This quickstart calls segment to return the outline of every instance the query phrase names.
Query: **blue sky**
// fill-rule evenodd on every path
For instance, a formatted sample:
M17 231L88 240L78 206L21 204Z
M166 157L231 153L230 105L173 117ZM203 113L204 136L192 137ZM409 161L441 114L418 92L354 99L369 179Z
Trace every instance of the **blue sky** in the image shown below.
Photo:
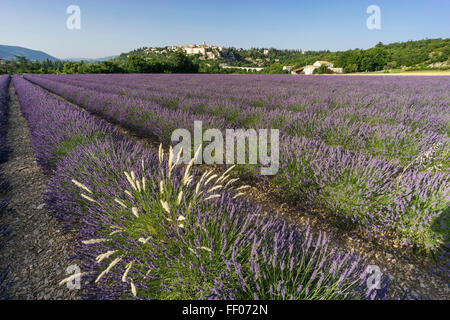
M442 37L450 37L450 0L323 0L307 1L227 0L223 1L209 0L174 0L148 1L128 0L119 1L111 0L0 0L0 44L15 45L44 51L59 58L77 57L94 58L118 54L143 46L160 46L180 44L203 43L247 48L254 47L269 47L310 50L324 49L337 50L372 47L380 41L384 43ZM70 30L66 28L67 13L66 8L73 4L81 7L81 30ZM366 12L367 7L374 4L381 8L381 30L367 30L366 21L369 16Z

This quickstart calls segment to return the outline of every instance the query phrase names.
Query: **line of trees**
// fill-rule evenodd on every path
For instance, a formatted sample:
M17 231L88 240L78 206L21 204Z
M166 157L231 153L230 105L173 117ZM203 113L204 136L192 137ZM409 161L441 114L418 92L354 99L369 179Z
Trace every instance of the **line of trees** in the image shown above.
M16 57L16 59L11 61L3 60L0 59L0 74L4 74L8 73L10 74L33 73L62 73L64 66L64 62L59 60L55 61L48 60L42 61L31 61L23 57Z
M53 61L47 60L42 62L38 61L31 61L23 57L18 57L13 61L0 61L0 74L8 73L12 74L17 73L41 73L45 74L50 73L64 73L68 74L79 73L195 73L199 72L199 64L196 63L182 51L180 50L172 53L165 59L146 59L141 56L131 56L124 60L114 60L99 62L100 63L88 62Z
M386 66L389 61L388 53L386 49L379 47L367 50L351 50L340 53L335 59L335 63L336 67L343 67L345 72L372 71L377 71L381 70Z
M199 73L199 64L194 62L191 57L187 56L185 52L181 50L178 50L168 55L167 59L160 59L152 58L148 60L144 57L140 56L132 56L128 57L124 66L127 72L134 73Z
M343 67L345 72L353 72L376 71L390 69L408 68L410 70L428 69L432 65L440 65L439 69L446 69L450 63L450 38L442 39L437 39L430 39L393 43L386 45L380 42L374 48L366 49L355 49L351 50L334 52L328 51L303 51L283 50L281 55L280 50L270 49L267 56L272 58L277 57L281 65L290 65L296 68L312 64L318 60L323 60L332 62L335 67ZM271 70L276 71L275 67ZM258 52L262 52L261 48ZM238 52L242 55L241 51Z
M409 68L409 70L418 69L416 70L430 68L429 65L438 64L443 64L442 69L448 68L448 62L450 59L450 39L426 39L428 40L411 41L400 43L394 43L386 45L380 42L374 48L368 49L357 49L340 52L331 52L320 55L320 60L327 60L334 63L335 67L343 67L345 72L353 72L376 71L391 69Z

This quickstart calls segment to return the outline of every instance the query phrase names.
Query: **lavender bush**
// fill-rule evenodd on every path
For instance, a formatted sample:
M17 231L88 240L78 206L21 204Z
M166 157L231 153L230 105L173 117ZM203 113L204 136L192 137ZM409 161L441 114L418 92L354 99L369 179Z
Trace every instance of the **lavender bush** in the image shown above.
M11 150L10 149L7 143L8 112L9 108L9 88L10 78L9 74L4 76L0 77L0 164L7 161ZM9 189L9 182L5 176L1 168L0 169L0 194L5 195ZM0 210L4 210L8 203L8 199L3 197L0 201Z
M116 153L111 146L102 144L98 153L93 158L93 151L100 146L83 146L63 161L70 165L61 166L52 181L53 202L65 210L72 204L71 211L76 213L88 227L82 230L86 255L98 262L98 266L91 266L84 272L92 272L90 279L99 284L116 282L119 288L104 287L107 293L102 293L99 297L112 298L122 297L124 286L130 295L140 298L175 299L332 299L372 297L377 292L364 290L366 276L362 262L355 256L343 253L329 247L329 239L324 235L314 240L308 230L301 232L278 219L262 214L261 209L236 196L243 187L235 186L225 175L215 176L211 171L201 174L190 173L190 167L174 166L176 155L166 161L147 154L141 146L122 145ZM61 188L68 188L72 184L71 197L61 197ZM123 159L113 167L100 165L119 158ZM97 168L102 171L86 173L87 168ZM116 177L119 170L125 173Z
M9 147L7 146L6 139L8 118L9 96L9 91L10 75L5 75L0 77L0 163L6 162L8 158L10 151ZM1 178L1 171L0 176Z
M375 236L400 237L408 247L413 245L433 251L445 244L445 235L435 230L446 230L445 221L441 217L448 206L449 176L444 172L434 173L428 171L422 172L417 169L412 169L401 174L397 166L382 159L368 157L362 154L355 154L341 148L330 147L322 142L301 138L287 139L279 152L286 158L282 162L280 173L275 179L293 198L299 198L304 202L326 210L348 224L357 226L363 231L371 233ZM436 228L436 223L444 223Z
M50 172L58 161L76 148L77 146L103 140L107 137L120 141L123 137L113 126L104 124L95 118L84 112L52 96L41 89L20 78L15 75L13 82L17 92L23 115L28 120L30 129L33 134L32 139L33 150L36 154L38 163L43 167L46 172ZM37 112L40 108L45 109L46 113L41 113ZM48 123L54 124L50 127Z
M0 163L6 162L10 153L10 149L7 144L6 137L7 132L9 100L9 89L10 75L0 76ZM5 196L9 189L9 183L0 167L0 194L2 198L0 201L0 215L4 214L7 209L9 201ZM6 289L9 284L6 280L8 273L8 269L4 270L0 270L0 299L6 299ZM11 232L6 225L0 225L0 250L4 247L11 236Z

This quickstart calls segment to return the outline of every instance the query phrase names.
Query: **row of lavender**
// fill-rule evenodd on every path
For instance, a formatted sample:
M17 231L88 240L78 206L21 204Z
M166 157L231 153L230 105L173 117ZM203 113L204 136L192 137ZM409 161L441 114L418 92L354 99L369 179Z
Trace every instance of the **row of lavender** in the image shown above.
M7 145L6 140L7 126L8 120L9 98L9 91L10 75L5 75L0 78L0 163L4 163L7 159L9 155L10 151ZM2 185L1 181L0 185Z
M268 109L284 109L294 111L318 111L325 113L339 111L336 115L343 114L364 119L373 118L372 122L396 122L423 128L448 129L449 116L442 108L449 84L444 83L439 79L410 78L404 79L392 78L386 79L381 77L377 78L356 77L343 79L332 77L307 79L300 77L273 76L269 78L257 75L246 76L190 75L113 75L106 77L102 75L50 75L46 78L79 85L87 84L94 89L111 93L118 93L145 98L164 103L179 102L186 104L222 105L232 109L236 107L256 107ZM322 84L326 79L327 87ZM380 114L379 118L373 117Z
M184 75L177 75L173 77L149 76L145 77L136 75L136 81L129 75L117 75L109 77L94 75L81 75L59 76L49 75L40 77L99 92L119 94L131 98L137 98L152 102L170 109L180 109L196 115L206 114L226 119L227 126L277 128L290 135L319 138L330 145L339 145L347 149L361 151L369 154L399 161L404 165L426 150L428 146L442 140L448 141L450 117L447 111L448 103L445 97L450 81L441 83L428 79L425 86L419 88L419 82L393 80L380 82L376 79L345 79L333 77L315 79L306 81L301 77L274 77L264 80L260 76L226 77L220 78L213 75L188 77ZM147 78L147 86L143 81Z
M6 141L8 117L9 101L9 89L10 75L0 76L0 164L1 164L7 161L10 151ZM4 175L2 170L0 167L0 215L4 214L7 208L8 202L6 195L9 189L9 183L7 179ZM8 274L8 269L4 270L0 270L0 299L6 299L6 288L8 285L6 278ZM4 247L11 236L11 232L8 227L4 225L0 225L0 250Z
M281 169L274 179L291 198L325 210L339 219L357 227L370 236L386 238L400 238L406 246L414 246L431 251L439 251L446 243L448 230L443 212L448 206L449 179L448 170L448 136L442 132L442 120L449 119L445 111L445 90L448 86L448 80L427 80L421 79L426 85L406 79L407 85L417 84L410 91L417 91L409 99L401 98L394 99L394 106L407 102L402 108L403 122L415 113L422 116L426 110L434 112L427 118L434 129L425 134L425 140L421 140L410 132L402 133L424 152L410 161L412 155L405 157L411 162L401 167L397 161L389 161L362 151L349 150L341 146L330 146L325 139L305 137L277 124L283 117L294 126L302 127L305 123L300 121L303 115L297 112L295 117L283 110L262 111L260 118L266 122L254 122L256 128L261 123L270 128L279 127L283 135L280 150ZM122 77L132 82L129 75L113 77L119 84L114 85L94 83L112 81L106 76L96 76L89 82L89 76L82 76L85 83L77 83L68 76L61 76L62 81L56 82L54 76L26 76L30 80L103 117L144 135L154 135L162 142L169 143L172 131L177 128L192 129L194 120L202 120L205 128L219 128L240 127L241 123L233 122L228 118L207 113L197 113L177 105L172 107L145 99L110 92L128 89L132 84L124 85L120 84ZM136 76L138 84L146 79L149 85L164 87L169 76ZM385 117L392 120L400 113L394 108L390 112L384 102L381 107L371 104L377 118L383 119L383 112L389 112ZM355 142L365 138L365 132L361 127L355 136L341 135L339 139L349 139ZM330 132L338 136L350 127L337 123ZM404 143L397 139L391 149L398 153L405 153ZM321 122L320 115L325 108L320 108L316 115L310 115L311 123ZM196 77L191 81L197 84L209 80L209 75L204 78ZM187 77L178 82L191 89ZM228 76L223 78L227 84L230 77L241 83L240 77ZM378 80L365 80L374 86L380 85ZM290 78L275 78L289 85ZM393 86L399 79L384 80ZM397 132L402 132L406 126L402 123ZM321 82L320 92L329 82ZM331 120L320 124L327 128ZM419 119L414 118L410 123L420 123ZM375 126L375 131L380 130L383 136L386 132ZM345 78L324 78L320 81ZM169 96L172 88L165 87ZM388 134L384 141L393 140ZM411 106L415 101L421 108ZM228 112L227 107L222 107L224 114ZM240 105L241 113L245 114L245 109ZM428 92L435 94L426 99ZM349 105L348 110L358 111ZM439 89L431 87L440 83ZM343 85L349 85L346 77ZM321 135L313 129L314 134ZM402 84L401 89L407 88Z
M210 172L198 173L190 166L176 165L176 155L155 154L138 143L132 142L110 125L58 99L22 78L15 76L12 80L17 91L23 114L29 123L33 146L39 163L50 175L48 202L69 229L79 232L81 241L77 245L78 258L82 263L82 276L91 280L86 292L88 298L233 299L316 299L375 298L387 292L366 289L367 274L361 259L331 247L329 239L324 233L313 239L309 229L301 232L282 221L262 213L260 208L238 196L243 189L225 173L219 177Z

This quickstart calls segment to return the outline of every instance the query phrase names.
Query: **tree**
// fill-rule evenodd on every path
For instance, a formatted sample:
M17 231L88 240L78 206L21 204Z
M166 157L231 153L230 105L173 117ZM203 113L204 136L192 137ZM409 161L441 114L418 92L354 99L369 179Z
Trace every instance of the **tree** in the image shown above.
M71 74L78 73L78 68L79 64L77 63L72 62L68 61L69 62L65 62L63 68L63 73L67 74Z
M314 68L313 74L329 74L333 73L328 67L327 65L323 64L321 66L315 69Z
M199 65L198 64L194 64L193 62L186 54L183 50L179 49L170 55L168 60L170 71L176 73L197 73L199 69Z
M146 73L147 71L147 63L145 59L141 57L137 56L132 56L127 59L126 69L127 68L128 73Z
M365 51L361 62L360 69L362 69L362 71L378 71L383 69L386 65L388 61L388 55L386 50L382 48L378 47L376 48L370 49Z
M265 73L272 74L285 74L288 72L284 70L283 71L283 66L279 63L273 63L275 64L271 64L268 68L265 69Z

